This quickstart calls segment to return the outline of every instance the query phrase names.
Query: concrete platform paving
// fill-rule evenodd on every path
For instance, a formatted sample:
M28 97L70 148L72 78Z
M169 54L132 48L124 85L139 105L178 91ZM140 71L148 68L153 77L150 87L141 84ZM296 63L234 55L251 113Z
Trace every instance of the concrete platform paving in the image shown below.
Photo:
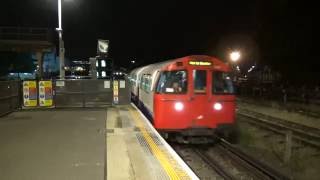
M25 111L11 113L7 116L0 118L0 179L7 180L101 180L105 179L105 133L104 133L106 118L106 111L97 109L75 109L71 110Z
M120 108L108 108L107 133L107 179L133 179L146 180L185 179L198 179L188 166L184 163L157 133L143 116L132 106L124 106Z
M151 125L137 109L130 105L123 106L109 107L105 109L70 109L58 110L54 109L41 111L39 110L15 112L4 117L0 118L0 179L9 180L101 180L107 179L109 180L136 179L142 180L165 179L198 179L192 171L154 129Z

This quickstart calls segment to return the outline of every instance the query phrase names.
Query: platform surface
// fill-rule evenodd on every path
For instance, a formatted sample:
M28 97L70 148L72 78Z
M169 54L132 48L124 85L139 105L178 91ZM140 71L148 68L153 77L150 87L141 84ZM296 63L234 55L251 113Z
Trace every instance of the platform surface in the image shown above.
M144 179L148 180L157 179L198 179L189 168L158 134L140 112L132 105L117 106L100 109L85 109L83 108L71 109L28 110L16 112L0 118L0 179L9 180L92 180Z
M106 119L106 111L94 109L87 110L83 109L64 110L28 111L15 112L4 117L0 118L0 179L7 180L87 180L103 180L105 177L105 137L104 130Z
M167 179L198 179L189 168L173 151L151 126L141 113L132 106L124 106L120 108L109 108L107 114L107 179L130 179L149 180L156 179L160 180Z

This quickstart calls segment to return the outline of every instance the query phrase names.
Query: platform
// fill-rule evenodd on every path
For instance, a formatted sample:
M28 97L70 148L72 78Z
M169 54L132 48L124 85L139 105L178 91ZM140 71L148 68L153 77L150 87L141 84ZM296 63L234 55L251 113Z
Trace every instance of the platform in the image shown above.
M105 179L105 137L104 130L106 119L106 109L71 109L55 110L43 110L21 111L12 113L0 119L0 179L7 180L101 180Z
M134 106L128 105L103 108L78 108L35 110L24 110L12 113L0 118L0 179L13 180L57 180L100 180L137 179L141 180L164 179L198 179L189 168L153 128L140 112Z
M164 179L198 179L194 173L190 169L171 148L154 129L146 118L133 106L123 106L120 108L109 108L107 112L107 179L137 179L141 180Z

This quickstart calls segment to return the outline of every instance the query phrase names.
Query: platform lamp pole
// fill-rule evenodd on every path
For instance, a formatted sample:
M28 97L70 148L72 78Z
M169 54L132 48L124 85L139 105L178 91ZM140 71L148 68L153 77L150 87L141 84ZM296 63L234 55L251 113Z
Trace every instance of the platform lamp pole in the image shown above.
M239 60L241 56L241 55L240 51L232 51L230 54L231 66L233 75L235 79L233 80L236 81L237 81L238 77L238 73L240 72L239 65L238 67L237 63Z
M62 4L61 0L58 0L58 19L59 27L55 29L58 31L59 37L59 55L60 63L59 69L60 75L60 79L65 79L65 68L64 70L65 63L65 59L64 54L65 56L64 42L62 36Z

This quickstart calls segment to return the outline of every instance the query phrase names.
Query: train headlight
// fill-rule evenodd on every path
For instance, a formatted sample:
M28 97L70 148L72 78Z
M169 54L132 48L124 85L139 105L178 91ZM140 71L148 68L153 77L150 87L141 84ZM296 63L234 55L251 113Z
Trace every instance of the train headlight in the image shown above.
M175 110L180 111L182 111L184 107L183 103L179 102L176 102L174 105Z
M222 104L218 102L214 104L213 108L218 111L220 111L222 108Z

